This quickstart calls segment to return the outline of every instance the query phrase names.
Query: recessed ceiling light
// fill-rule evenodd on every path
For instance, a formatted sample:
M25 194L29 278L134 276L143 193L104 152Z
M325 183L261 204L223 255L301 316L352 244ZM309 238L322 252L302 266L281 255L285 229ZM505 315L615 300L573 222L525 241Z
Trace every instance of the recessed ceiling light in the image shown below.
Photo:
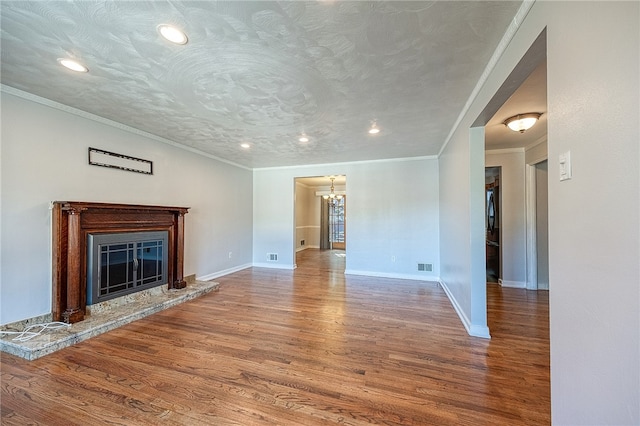
M242 143L240 144L241 148L245 149L249 149L250 148L250 144L248 143Z
M380 132L380 130L375 122L373 122L370 129L368 131L369 134L376 134Z
M88 68L80 63L74 60L65 58L59 58L58 61L61 65L71 70L84 73L88 72Z
M157 27L158 31L162 37L171 42L177 44L183 45L188 42L188 38L186 34L182 31L170 25L162 24Z
M303 135L299 138L299 142L300 142L304 143L309 142L309 138L305 135Z

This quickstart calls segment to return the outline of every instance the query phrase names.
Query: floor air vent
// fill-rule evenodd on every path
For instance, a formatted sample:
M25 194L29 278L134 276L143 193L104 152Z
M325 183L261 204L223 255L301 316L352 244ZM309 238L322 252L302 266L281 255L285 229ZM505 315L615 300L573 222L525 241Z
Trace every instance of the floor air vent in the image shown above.
M277 261L278 259L278 254L276 253L268 253L267 256L267 261Z
M433 268L433 265L428 263L418 263L418 271L425 272L432 272Z

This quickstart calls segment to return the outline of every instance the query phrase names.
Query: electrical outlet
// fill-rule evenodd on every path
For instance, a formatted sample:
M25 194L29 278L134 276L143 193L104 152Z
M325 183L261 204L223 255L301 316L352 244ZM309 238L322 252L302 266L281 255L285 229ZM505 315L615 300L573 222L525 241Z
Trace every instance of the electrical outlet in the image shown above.
M231 250L228 254L228 258L231 259L232 258L232 254Z
M391 261L394 262L396 261L396 256L391 256Z

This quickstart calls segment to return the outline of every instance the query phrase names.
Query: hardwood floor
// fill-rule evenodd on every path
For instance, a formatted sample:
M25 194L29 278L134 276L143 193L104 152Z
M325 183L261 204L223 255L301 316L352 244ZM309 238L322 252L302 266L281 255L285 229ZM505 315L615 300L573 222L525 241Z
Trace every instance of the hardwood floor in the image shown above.
M2 424L68 424L267 425L377 424L394 425L537 425L550 423L548 293L488 286L488 300L491 340L468 337L443 290L435 283L343 275L345 259L330 251L307 250L298 254L296 271L252 268L219 278L220 290L31 362L4 353L0 364Z

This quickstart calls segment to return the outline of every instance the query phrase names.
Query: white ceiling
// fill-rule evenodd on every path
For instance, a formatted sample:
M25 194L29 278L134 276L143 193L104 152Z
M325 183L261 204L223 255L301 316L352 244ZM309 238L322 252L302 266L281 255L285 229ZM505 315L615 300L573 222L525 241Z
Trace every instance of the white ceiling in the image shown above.
M547 83L546 60L538 65L510 98L501 107L485 127L485 149L500 149L519 148L534 144L543 139L547 133ZM509 129L503 124L506 119L519 114L530 113L535 113L543 113L536 124L524 133L515 132Z
M196 150L250 168L436 155L439 151L497 45L522 2L449 1L377 2L327 0L302 2L108 1L0 1L2 57L1 80L2 84L127 125ZM182 47L162 40L155 29L162 23L173 23L186 31L190 42ZM87 74L77 74L58 66L57 58L74 57L91 69ZM373 137L366 132L373 121L383 130ZM297 141L302 132L311 139L305 145ZM241 142L249 142L251 149L240 149Z

